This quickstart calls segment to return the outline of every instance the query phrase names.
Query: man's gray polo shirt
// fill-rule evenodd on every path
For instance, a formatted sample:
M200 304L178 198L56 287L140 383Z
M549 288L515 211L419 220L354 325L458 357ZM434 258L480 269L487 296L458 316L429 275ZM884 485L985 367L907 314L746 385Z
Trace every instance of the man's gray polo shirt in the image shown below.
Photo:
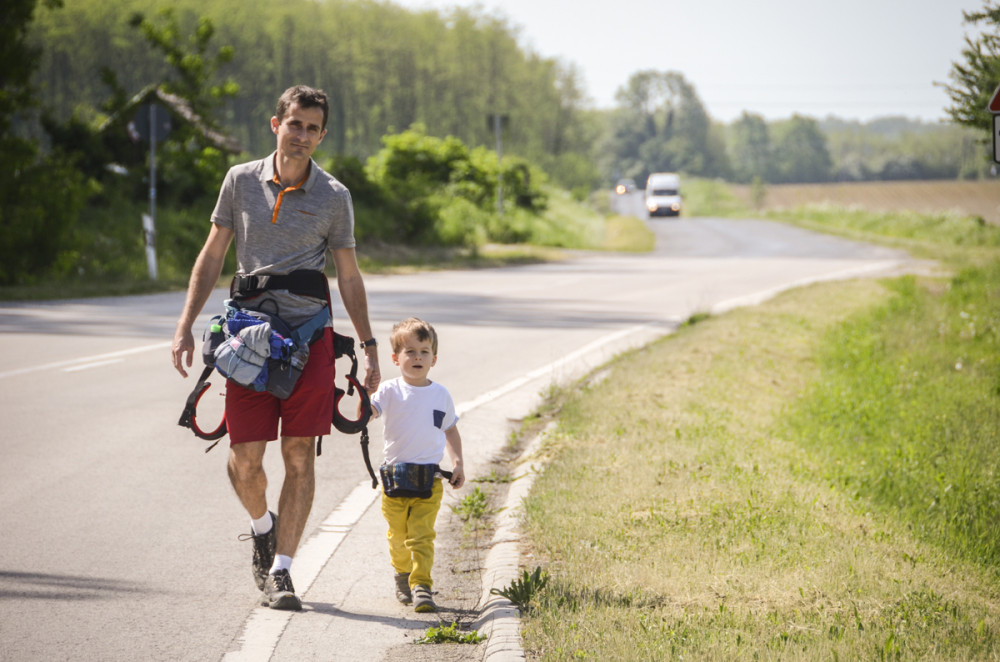
M341 183L311 160L309 173L304 180L286 188L277 183L274 167L275 153L263 159L233 166L225 177L216 206L211 218L211 222L234 231L238 274L286 274L299 269L324 270L327 249L355 247L353 207L349 191ZM294 326L309 318L319 307L314 299L279 292L273 298L279 309L273 311ZM267 309L261 304L253 307Z

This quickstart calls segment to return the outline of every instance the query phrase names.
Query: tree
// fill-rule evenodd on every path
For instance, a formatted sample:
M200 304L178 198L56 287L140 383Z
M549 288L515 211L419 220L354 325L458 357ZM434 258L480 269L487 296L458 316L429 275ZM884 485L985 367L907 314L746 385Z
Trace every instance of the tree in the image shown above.
M744 112L740 118L732 124L728 143L729 157L735 181L746 183L753 181L758 178L763 181L770 181L772 174L772 150L770 134L766 120L760 115Z
M5 5L4 21L0 23L0 60L5 68L0 83L0 159L5 165L5 176L0 179L0 284L24 283L30 281L54 262L64 233L78 212L83 200L83 188L80 176L57 156L39 158L36 143L26 138L13 134L13 121L39 105L30 80L37 66L39 49L28 45L27 34L38 0L13 0ZM44 0L46 6L53 8L61 6L60 0Z
M159 11L159 21L155 22L137 13L129 22L139 30L152 46L163 53L171 72L162 84L162 90L181 98L198 119L198 126L191 122L176 123L169 140L163 144L162 162L164 191L178 201L187 202L196 197L213 196L228 166L227 155L206 137L206 131L219 132L219 125L215 118L225 101L236 96L240 86L230 77L216 83L217 72L232 60L235 52L232 46L222 46L213 55L208 52L215 33L213 22L208 17L200 17L192 33L184 40L182 29L171 8Z
M775 179L780 182L801 183L823 182L829 180L832 167L832 161L825 138L816 120L796 115L789 120L774 125L775 139Z
M982 33L975 38L966 36L961 62L955 62L950 73L952 84L944 86L952 102L946 111L954 122L979 130L992 131L991 113L986 109L992 94L1000 81L1000 6L993 0L987 0L982 11L974 12L962 12L965 22L972 25L983 25ZM987 134L983 132L983 142L988 141Z
M650 172L667 171L682 171L692 174L706 175L719 174L724 168L724 155L720 157L721 149L714 149L710 119L693 86L688 83L680 73L648 70L635 73L615 95L620 107L612 115L613 126L607 150L612 161L609 172L644 180Z

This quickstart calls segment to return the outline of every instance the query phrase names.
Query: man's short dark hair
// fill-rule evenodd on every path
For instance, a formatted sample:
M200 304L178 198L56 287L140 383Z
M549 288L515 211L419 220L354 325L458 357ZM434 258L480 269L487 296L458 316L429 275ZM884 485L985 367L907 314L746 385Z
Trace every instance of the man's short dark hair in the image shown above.
M326 93L321 90L302 85L297 85L287 89L278 100L275 116L280 124L291 105L296 104L303 109L316 107L321 108L323 114L322 129L325 130L329 111L329 105Z

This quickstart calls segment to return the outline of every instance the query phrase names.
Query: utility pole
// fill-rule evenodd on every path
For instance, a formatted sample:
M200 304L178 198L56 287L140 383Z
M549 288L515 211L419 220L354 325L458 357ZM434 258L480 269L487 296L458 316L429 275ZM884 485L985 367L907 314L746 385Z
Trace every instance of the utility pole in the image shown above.
M158 139L162 140L168 136L172 127L169 113L160 105L154 102L139 107L130 128L139 138L150 142L150 174L149 197L149 213L141 215L145 241L145 246L149 278L154 281L158 278L155 242L156 238L155 225L157 192L156 191L156 144Z

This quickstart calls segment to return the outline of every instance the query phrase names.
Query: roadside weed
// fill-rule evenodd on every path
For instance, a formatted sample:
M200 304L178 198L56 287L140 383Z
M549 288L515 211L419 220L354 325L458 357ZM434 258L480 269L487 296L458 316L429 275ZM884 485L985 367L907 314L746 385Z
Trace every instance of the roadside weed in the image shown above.
M477 523L488 515L492 514L486 494L477 485L470 494L466 495L458 505L451 507L453 512L463 521L467 523Z
M499 474L495 468L491 468L490 474L476 478L471 482L482 483L493 483L497 484L502 483L510 483L517 479L510 473Z
M416 644L438 644L447 643L470 644L477 644L487 638L474 630L466 632L459 631L457 623L453 622L450 626L442 626L428 628L424 635L413 642Z
M545 587L549 580L549 575L542 571L541 567L537 567L530 575L527 570L523 570L522 578L513 580L510 585L502 589L492 588L490 594L504 597L517 607L522 614L528 611L531 603Z

